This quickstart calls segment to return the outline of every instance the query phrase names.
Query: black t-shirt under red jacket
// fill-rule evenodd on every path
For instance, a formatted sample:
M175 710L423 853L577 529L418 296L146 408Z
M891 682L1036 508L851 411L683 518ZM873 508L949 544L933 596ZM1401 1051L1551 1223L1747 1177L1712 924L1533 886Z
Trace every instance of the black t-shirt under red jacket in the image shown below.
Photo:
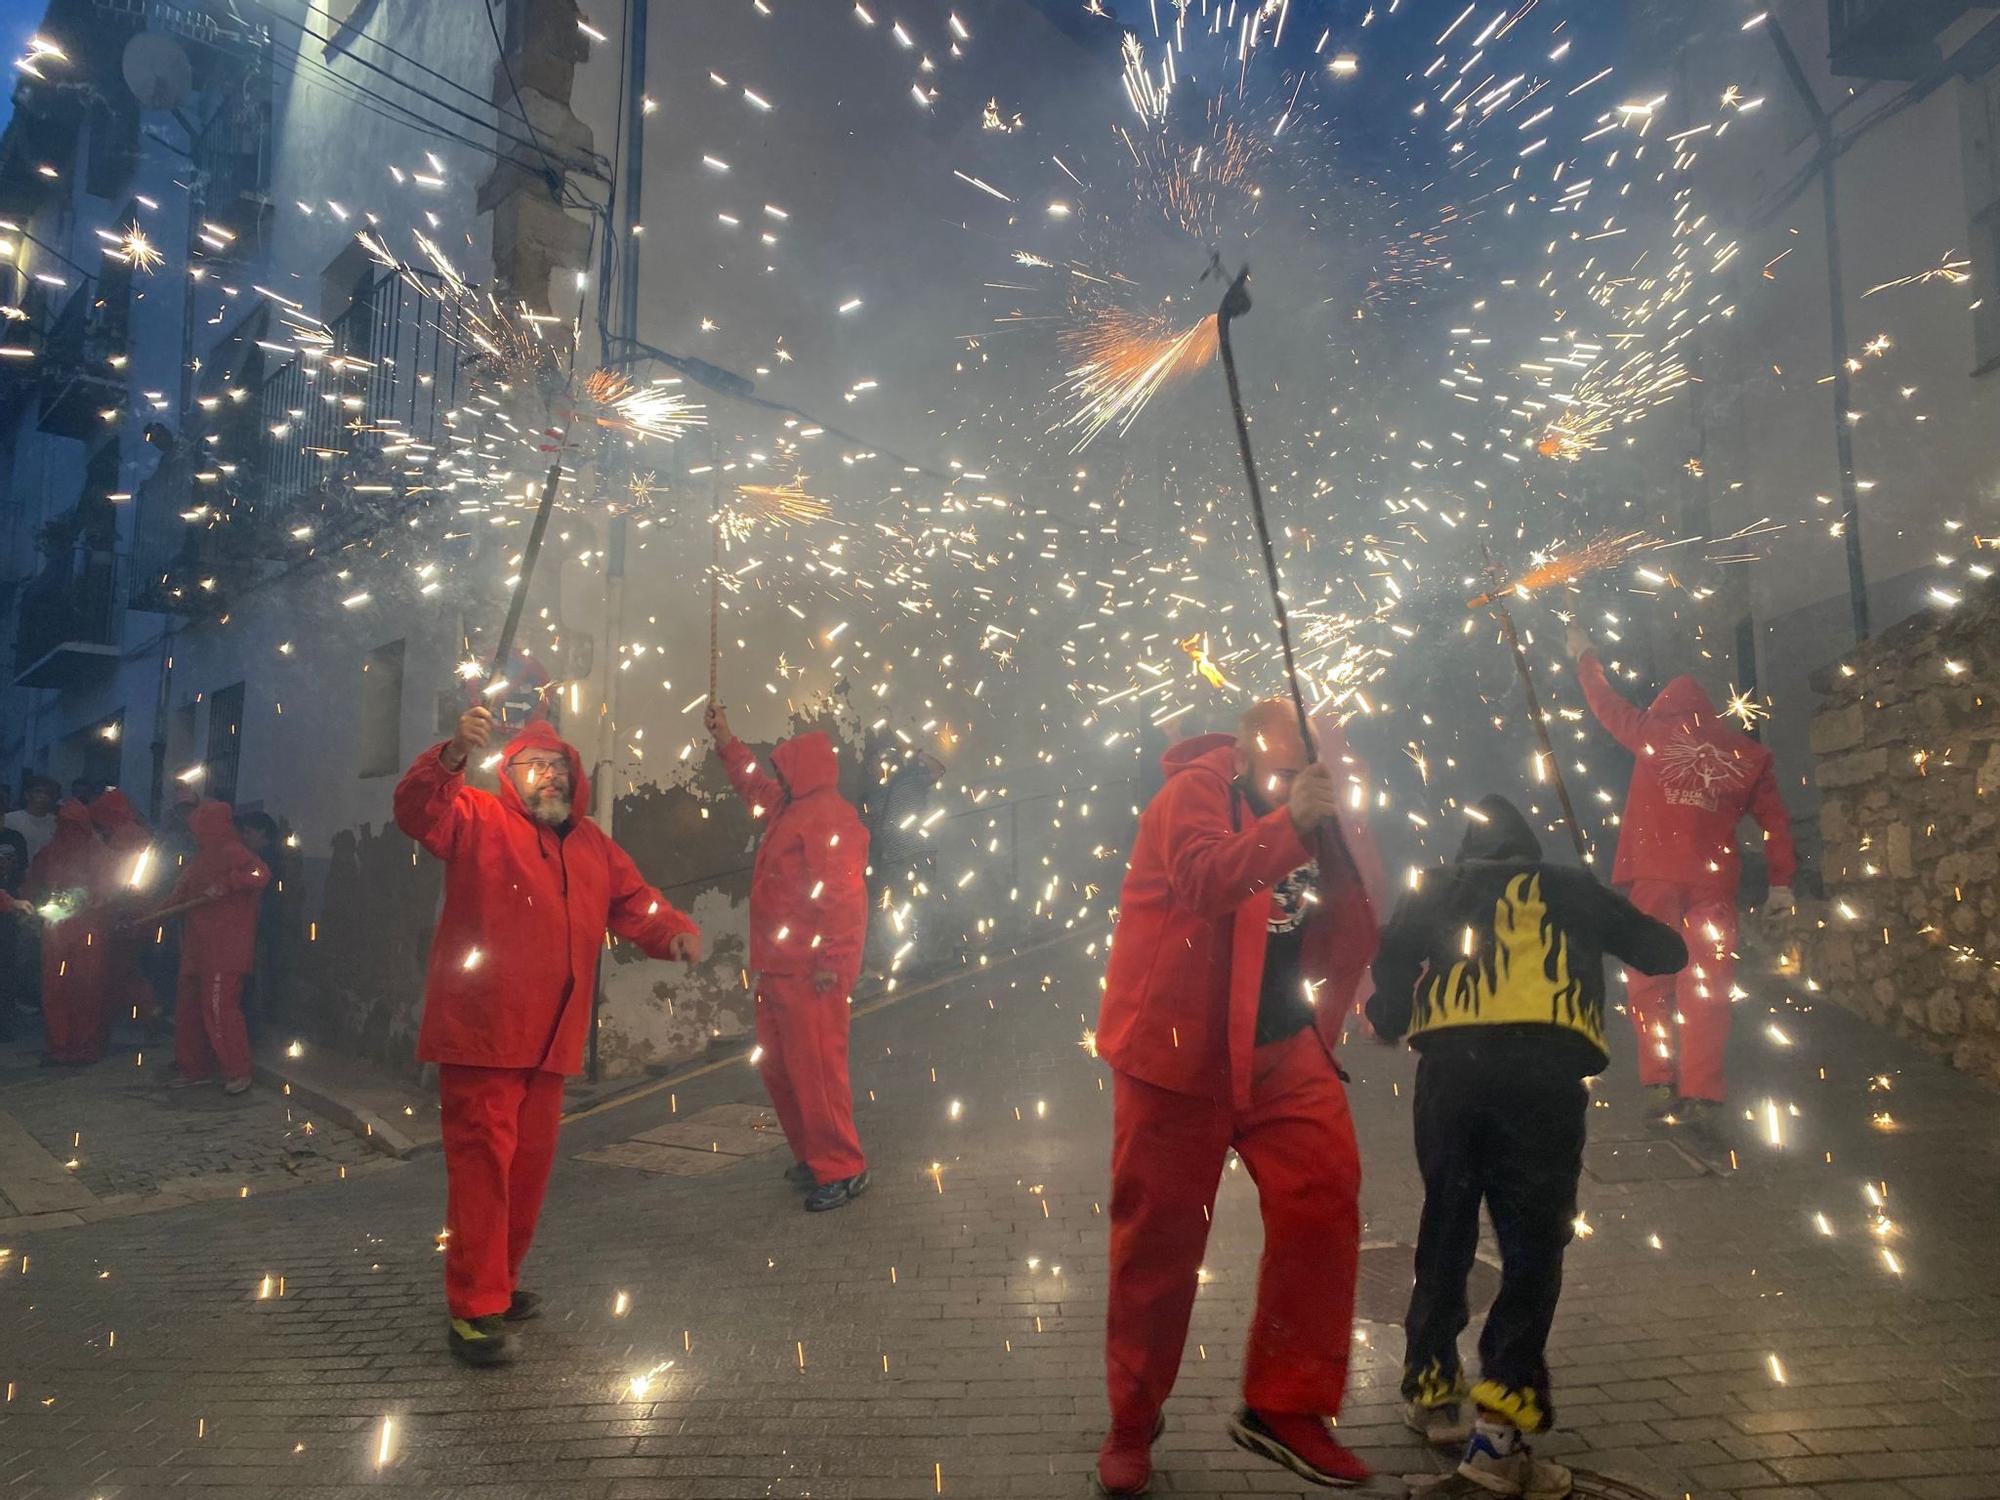
M1301 841L1283 807L1259 818L1234 780L1234 739L1224 734L1185 740L1166 754L1167 783L1143 812L1119 906L1096 1037L1097 1052L1115 1069L1160 1088L1241 1107L1247 1104L1274 887L1317 857L1320 863L1319 903L1301 938L1301 972L1318 998L1314 1023L1330 1051L1336 1046L1349 1002L1375 951L1378 934L1374 910L1342 833L1329 830L1311 847Z

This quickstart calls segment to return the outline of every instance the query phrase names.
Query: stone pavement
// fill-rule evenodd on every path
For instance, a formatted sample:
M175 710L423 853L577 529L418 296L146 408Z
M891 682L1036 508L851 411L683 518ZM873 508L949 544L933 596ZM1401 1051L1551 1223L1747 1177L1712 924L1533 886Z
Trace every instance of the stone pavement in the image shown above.
M87 1068L41 1068L31 1039L0 1044L0 1242L39 1229L323 1182L391 1165L353 1133L277 1089L260 1085L241 1097L227 1098L217 1086L170 1089L171 1041L162 1046L115 1044L104 1060Z
M0 1239L0 1493L58 1497L241 1493L260 1496L749 1497L1083 1496L1102 1420L1101 1333L1109 1093L1079 1043L1101 965L1079 942L858 1019L854 1069L877 1185L853 1208L807 1217L768 1153L692 1177L577 1159L720 1104L756 1102L755 1074L737 1064L570 1125L529 1278L551 1305L510 1369L473 1373L444 1354L434 1238L443 1207L435 1157L294 1192ZM1664 1493L1783 1500L1961 1500L2000 1495L1988 1434L2000 1405L2000 1113L1994 1093L1823 1007L1743 1003L1732 1062L1746 1107L1735 1170L1710 1171L1648 1134L1635 1115L1629 1047L1601 1088L1584 1207L1553 1351L1562 1428L1545 1450ZM1417 1200L1408 1137L1409 1057L1354 1040L1347 1053L1363 1144L1369 1268L1343 1430L1379 1467L1403 1473L1436 1467L1398 1425L1399 1312ZM1259 1241L1250 1184L1228 1172L1185 1368L1157 1454L1161 1496L1300 1494L1299 1482L1231 1448L1226 1438Z

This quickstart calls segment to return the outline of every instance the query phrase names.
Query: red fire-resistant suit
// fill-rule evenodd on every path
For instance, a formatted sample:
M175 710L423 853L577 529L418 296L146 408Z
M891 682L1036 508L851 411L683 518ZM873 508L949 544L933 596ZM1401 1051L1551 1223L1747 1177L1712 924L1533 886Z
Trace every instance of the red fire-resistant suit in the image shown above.
M93 828L88 807L72 799L60 803L56 832L31 862L27 883L38 899L62 909L46 918L41 933L42 994L47 1052L52 1061L86 1065L102 1058L108 1040L109 1022L105 991L108 952L104 900L108 874L106 853Z
M1214 1200L1227 1150L1236 1148L1258 1187L1266 1239L1244 1373L1245 1400L1260 1413L1334 1415L1345 1389L1359 1238L1359 1157L1334 1051L1349 1002L1378 945L1378 922L1344 838L1330 830L1303 844L1283 808L1259 818L1234 780L1232 738L1210 735L1182 742L1165 753L1166 783L1142 814L1117 919L1095 1046L1114 1070L1114 1124L1106 1364L1114 1442L1146 1444L1179 1367ZM1319 907L1305 928L1302 967L1320 997L1316 1025L1263 1048L1253 1046L1274 885L1317 856L1320 866Z
M536 1225L556 1145L564 1075L580 1071L590 1020L598 952L607 930L664 959L674 938L697 929L640 877L630 858L595 824L579 813L560 830L534 820L504 769L522 750L559 750L570 760L573 803L585 807L590 793L580 757L547 723L535 723L507 746L497 795L470 787L441 761L444 743L420 753L395 790L396 824L446 865L443 908L431 946L417 1058L438 1064L442 1135L448 1176L446 1291L452 1316L471 1319L505 1311Z
M851 1178L866 1166L854 1125L848 1067L849 997L859 972L866 933L868 832L837 788L838 762L828 736L814 731L781 743L771 752L772 775L759 770L745 745L733 738L720 747L720 757L736 791L765 824L753 871L750 904L750 963L757 976L756 1014L763 1080L795 1158L807 1164L820 1184ZM821 990L811 977L820 971L834 974L834 982Z
M194 901L182 917L178 1001L175 1023L175 1064L182 1077L201 1080L219 1072L225 1080L247 1079L252 1073L251 1051L241 1006L242 981L254 966L254 947L261 892L271 879L269 868L241 842L229 804L204 799L189 813L187 823L197 845L164 905L169 908Z
M108 894L114 910L123 903L126 911L143 895L143 887L132 884L140 861L150 843L150 835L127 796L117 788L109 788L90 804L89 811L94 825L104 840L108 862ZM107 1005L110 1016L127 1015L150 1024L159 1015L158 998L141 965L141 948L151 934L112 929L107 935L106 976Z
M1788 814L1777 788L1772 755L1761 744L1725 724L1697 680L1685 675L1670 681L1645 711L1613 689L1596 654L1590 650L1578 659L1578 679L1593 714L1636 759L1623 813L1612 879L1643 913L1681 929L1692 959L1678 976L1628 975L1628 1001L1639 1042L1639 1072L1642 1085L1674 1084L1682 1097L1719 1101L1726 1097L1724 1066L1738 933L1737 894L1741 871L1735 830L1747 814L1762 828L1771 886L1790 887L1797 863Z

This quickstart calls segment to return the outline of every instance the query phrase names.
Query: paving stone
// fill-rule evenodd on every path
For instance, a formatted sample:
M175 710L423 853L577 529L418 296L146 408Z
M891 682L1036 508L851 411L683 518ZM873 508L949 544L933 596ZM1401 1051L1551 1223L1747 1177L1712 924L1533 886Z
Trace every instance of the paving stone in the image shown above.
M511 1368L474 1373L445 1356L435 1236L443 1214L441 1167L433 1157L275 1195L225 1196L273 1138L216 1139L165 1165L96 1159L106 1182L127 1171L184 1207L0 1237L0 1347L0 1494L120 1500L174 1491L317 1497L803 1497L884 1500L945 1495L1081 1498L1104 1420L1101 1344L1109 1100L1102 1069L1075 1044L1096 996L1097 965L1080 954L1039 959L1033 978L995 974L856 1019L853 1066L875 1189L835 1215L805 1216L769 1152L747 1159L704 1149L754 1131L766 1112L753 1069L729 1066L639 1103L582 1121L567 1133L526 1280L549 1299ZM1592 1232L1571 1247L1551 1354L1560 1427L1542 1447L1571 1465L1626 1476L1661 1494L1967 1500L1995 1493L1983 1440L2000 1382L2000 1303L1986 1250L2000 1235L2000 1170L1992 1153L1950 1148L1992 1138L1993 1094L1835 1012L1788 1011L1789 1053L1741 1025L1730 1062L1746 1098L1794 1099L1817 1135L1780 1154L1743 1139L1740 1171L1585 1178L1580 1206ZM1260 1236L1246 1172L1225 1172L1184 1367L1156 1456L1162 1497L1301 1494L1299 1483L1229 1444ZM1388 1303L1355 1346L1344 1433L1389 1472L1437 1473L1450 1465L1400 1428L1400 1315L1419 1194L1410 1155L1408 1056L1357 1047L1346 1056L1366 1170L1362 1206ZM1590 1124L1623 1157L1645 1143L1623 1036ZM1862 1187L1888 1181L1906 1274L1884 1270ZM705 1176L637 1171L596 1158L636 1145L718 1165ZM1896 1074L1900 1132L1869 1130L1867 1078ZM394 1422L392 1462L374 1465L384 1417ZM676 1145L702 1120L708 1141Z

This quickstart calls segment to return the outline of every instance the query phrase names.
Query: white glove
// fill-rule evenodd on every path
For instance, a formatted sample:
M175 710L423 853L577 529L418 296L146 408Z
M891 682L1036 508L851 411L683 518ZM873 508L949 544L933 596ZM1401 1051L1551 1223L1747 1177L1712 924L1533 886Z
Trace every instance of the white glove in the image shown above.
M1767 913L1774 916L1790 916L1796 914L1796 902L1792 888L1784 886L1773 886L1769 891L1765 907Z

